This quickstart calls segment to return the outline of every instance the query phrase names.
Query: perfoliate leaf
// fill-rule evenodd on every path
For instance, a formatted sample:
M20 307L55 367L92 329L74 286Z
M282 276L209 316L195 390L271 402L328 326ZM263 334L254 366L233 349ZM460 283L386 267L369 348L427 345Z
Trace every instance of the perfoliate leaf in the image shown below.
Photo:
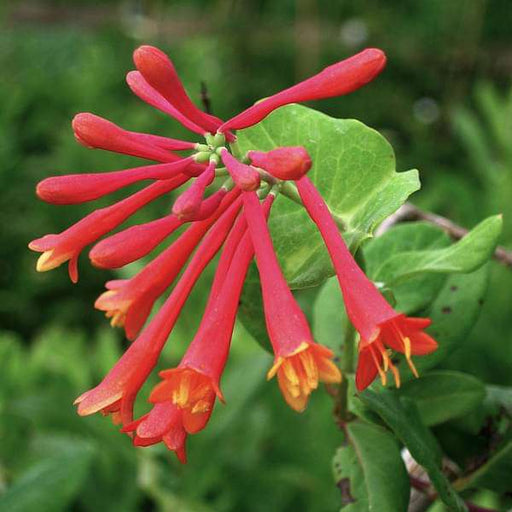
M347 423L346 433L349 444L338 449L333 460L333 468L335 480L342 493L342 501L347 505L341 509L345 512L367 512L371 511L388 512L406 512L409 500L410 487L408 475L401 457L399 447L393 436L382 427L358 421Z
M418 408L421 418L426 425L435 425L463 415L479 405L485 397L485 387L481 381L470 375L454 371L434 371L408 382L400 390L400 394L408 397L414 401Z
M405 202L408 196L420 188L417 171L397 173L395 169L395 159L392 147L379 133L356 120L335 119L303 106L291 105L277 110L260 123L238 133L239 146L243 153L252 150L266 151L282 146L304 146L312 157L313 166L308 175L313 181L333 212L344 224L346 238L352 246L357 246L371 235L376 226ZM281 196L272 209L270 223L274 244L284 272L291 288L315 287L333 273L323 242L315 227L302 207Z

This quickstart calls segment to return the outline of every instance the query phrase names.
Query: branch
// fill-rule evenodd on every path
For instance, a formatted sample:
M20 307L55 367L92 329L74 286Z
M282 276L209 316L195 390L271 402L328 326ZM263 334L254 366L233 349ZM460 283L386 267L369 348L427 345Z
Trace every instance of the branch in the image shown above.
M420 209L411 203L406 203L380 225L376 232L377 236L382 234L398 223L409 221L427 221L441 228L453 239L458 240L464 237L468 232L468 230L456 224L452 221L446 218ZM512 252L499 245L494 252L494 259L505 266L512 267Z
M415 507L414 508L410 506L408 512L417 511L425 511L431 504L431 503L437 499L437 495L431 492L429 484L415 477L411 476L410 479L412 488L418 491L424 495L425 500L420 503L419 506ZM495 509L491 509L484 507L476 505L471 502L464 500L464 504L465 504L469 512L499 512Z

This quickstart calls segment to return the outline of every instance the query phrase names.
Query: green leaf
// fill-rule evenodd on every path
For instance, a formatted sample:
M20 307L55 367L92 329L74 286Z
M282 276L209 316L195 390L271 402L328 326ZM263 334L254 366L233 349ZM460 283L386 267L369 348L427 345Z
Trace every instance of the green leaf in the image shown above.
M469 274L455 274L448 277L441 291L425 315L432 319L432 325L429 329L430 334L438 341L439 345L438 349L430 355L415 358L415 363L420 373L436 365L454 350L464 341L478 318L487 289L489 266L485 265L478 270Z
M487 394L485 400L486 406L492 409L498 409L502 408L506 411L508 415L512 416L512 388L503 386L491 385L487 385L486 390Z
M345 341L344 338L348 322L344 307L343 299L337 278L330 278L322 286L313 307L313 320L312 324L314 337L316 342L326 345L338 355L341 355Z
M449 247L418 251L410 250L403 251L388 258L371 277L377 281L384 281L389 287L422 273L468 273L477 269L491 258L498 241L503 224L501 215L497 215L488 218L481 222L464 237ZM408 226L404 229L396 228L405 232L401 235L411 235L416 226Z
M254 340L270 353L272 353L272 349L266 328L259 276L256 264L252 263L249 269L244 285L243 291L239 303L239 317L248 333L252 336Z
M89 444L82 441L77 441L72 444L68 444L66 450L54 455L49 456L36 463L23 474L15 482L0 499L0 512L32 512L36 510L56 512L68 510L67 506L75 499L80 488L85 480L92 458L93 452Z
M366 512L370 511L389 512L406 512L409 500L410 488L408 475L401 457L399 447L393 436L380 426L355 421L347 424L346 432L349 444L338 449L333 460L333 467L336 484L340 487L342 494L342 500L348 505L342 509L346 512Z
M450 511L461 512L467 512L465 505L441 470L441 452L436 440L430 431L422 421L419 413L413 401L406 397L401 397L397 392L383 391L378 393L367 389L359 395L364 403L378 414L404 444L418 464L422 465L427 472L433 485L436 489L441 499Z
M396 309L410 314L428 306L440 291L446 278L443 274L452 273L468 273L483 265L490 257L496 245L501 231L502 221L501 216L494 216L485 220L468 233L468 235L458 242L451 245L449 237L439 228L429 223L421 222L408 223L396 226L379 237L372 240L365 245L364 250L367 274L374 281L383 283L391 289L396 300Z
M299 105L291 105L277 110L260 123L238 133L239 146L243 154L249 150L260 150L267 151L280 146L305 146L315 163L309 174L335 215L340 218L346 228L345 236L354 248L370 236L377 225L404 203L408 196L420 188L417 171L399 173L395 172L395 157L391 146L379 133L354 120L334 119L316 111ZM322 240L315 227L302 207L283 197L279 197L272 210L270 225L276 250L286 277L292 288L314 287L333 274L332 268Z
M482 466L472 474L460 481L460 489L463 490L474 488L485 488L500 493L512 492L512 481L510 477L512 474L512 442L508 442L493 456Z
M400 390L400 394L414 400L418 408L422 421L427 425L435 425L463 415L479 405L485 397L485 385L475 377L460 372L450 371L434 371L406 383Z

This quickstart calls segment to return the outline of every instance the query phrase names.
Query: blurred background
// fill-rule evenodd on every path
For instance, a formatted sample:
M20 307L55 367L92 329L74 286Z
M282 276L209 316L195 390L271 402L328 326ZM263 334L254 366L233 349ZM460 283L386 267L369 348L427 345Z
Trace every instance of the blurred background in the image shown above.
M133 450L127 437L118 434L107 418L77 418L72 402L77 395L99 381L126 345L120 330L113 330L92 304L112 275L89 267L85 254L80 261L80 283L72 286L64 268L43 275L35 272L36 255L27 249L27 242L44 234L59 232L92 210L92 205L57 207L40 203L33 194L36 183L48 175L120 169L136 165L134 159L88 150L75 143L69 121L79 111L92 111L130 129L175 137L186 136L177 124L132 96L123 79L132 66L131 53L139 44L155 44L171 56L192 97L199 102L202 84L206 85L214 114L226 118L256 101L368 46L378 46L387 52L390 65L374 84L348 97L324 101L314 106L335 117L356 118L381 131L395 147L398 171L419 167L424 188L412 198L415 205L448 217L468 229L488 214L503 212L506 220L502 244L512 250L512 6L510 0L339 0L279 0L13 1L3 0L0 7L0 202L2 240L0 252L0 492L16 484L45 511L284 511L331 511L340 508L340 493L333 483L329 461L341 437L331 418L331 402L326 393L316 393L306 414L297 415L284 406L275 383L267 384L263 376L271 358L239 326L224 384L228 407L217 406L209 427L189 443L189 464L183 467L162 447ZM488 296L480 320L463 349L452 356L445 366L455 365L496 384L512 385L512 317L512 270L493 262ZM161 365L174 364L199 322L209 283L207 275L196 289L176 330ZM168 212L168 199L149 206L135 218L139 223ZM482 357L465 360L465 354L478 350ZM132 275L134 265L115 275Z

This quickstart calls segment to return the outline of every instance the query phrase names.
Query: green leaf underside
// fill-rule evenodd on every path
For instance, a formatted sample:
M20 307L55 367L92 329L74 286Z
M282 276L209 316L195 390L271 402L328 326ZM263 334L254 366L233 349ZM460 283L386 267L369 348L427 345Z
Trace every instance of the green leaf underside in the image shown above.
M395 159L392 147L379 133L356 120L335 119L303 106L291 105L277 110L260 123L238 133L239 146L243 153L252 150L266 151L282 146L304 146L312 156L313 166L309 175L334 213L341 218L347 227L346 237L354 247L372 235L376 226L405 202L408 196L419 188L418 174L416 170L399 173L395 172ZM287 280L292 288L304 288L318 285L333 273L322 239L302 207L285 198L278 198L273 208L269 224L271 229L275 248Z
M400 389L400 394L413 399L417 406L422 420L428 426L435 425L463 415L479 405L485 397L485 387L481 381L470 375L454 371L433 371L407 383Z
M466 512L467 508L454 490L441 469L441 452L436 440L430 431L422 421L417 408L413 401L407 397L400 397L397 392L383 391L377 393L371 390L366 390L359 395L363 403L377 413L409 450L412 456L427 472L433 485L436 489L440 498L450 511L459 512Z
M346 428L349 444L338 449L333 460L333 468L336 482L342 492L342 499L347 505L343 508L343 512L367 512L371 511L388 512L407 512L410 489L408 476L402 460L397 442L391 434L381 427L359 421L348 423Z

